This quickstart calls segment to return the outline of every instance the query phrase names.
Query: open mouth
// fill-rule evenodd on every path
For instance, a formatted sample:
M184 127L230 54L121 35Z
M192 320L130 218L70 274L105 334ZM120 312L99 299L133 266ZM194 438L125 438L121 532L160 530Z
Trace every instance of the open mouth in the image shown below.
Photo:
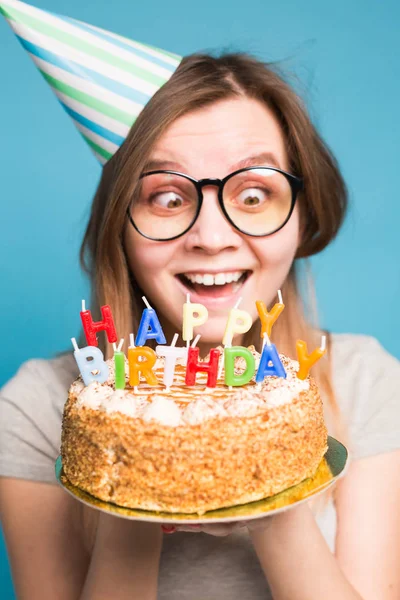
M247 270L236 271L215 273L185 273L177 274L177 277L183 285L187 288L189 292L193 292L201 296L211 296L216 297L229 296L238 292L253 271Z

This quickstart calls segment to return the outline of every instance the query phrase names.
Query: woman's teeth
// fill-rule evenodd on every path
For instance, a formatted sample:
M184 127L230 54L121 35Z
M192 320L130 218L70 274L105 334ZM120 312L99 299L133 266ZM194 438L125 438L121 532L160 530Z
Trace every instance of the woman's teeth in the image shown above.
M250 272L246 270L231 272L223 272L211 274L207 273L202 274L198 273L187 273L179 275L179 277L186 288L192 290L198 294L207 297L212 296L217 297L228 296L237 292L242 286L246 280Z
M192 274L194 273L183 274L184 277L194 284L194 283L201 284L206 286L219 285L224 285L228 283L236 282L244 275L245 271L237 271L235 272L224 273L208 274Z

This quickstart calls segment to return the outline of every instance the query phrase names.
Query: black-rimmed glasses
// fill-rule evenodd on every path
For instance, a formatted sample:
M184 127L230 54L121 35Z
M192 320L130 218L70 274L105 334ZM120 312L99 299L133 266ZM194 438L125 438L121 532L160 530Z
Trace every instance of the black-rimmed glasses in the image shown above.
M140 176L139 182L128 210L130 220L135 229L143 236L156 241L166 241L175 239L185 234L194 224L200 212L203 201L203 186L214 186L218 187L218 198L221 209L229 223L240 232L250 236L261 237L273 234L285 225L293 212L298 192L302 190L303 184L302 179L277 168L260 166L243 168L230 174L223 179L210 178L199 180L179 172L168 170L157 170L144 173Z

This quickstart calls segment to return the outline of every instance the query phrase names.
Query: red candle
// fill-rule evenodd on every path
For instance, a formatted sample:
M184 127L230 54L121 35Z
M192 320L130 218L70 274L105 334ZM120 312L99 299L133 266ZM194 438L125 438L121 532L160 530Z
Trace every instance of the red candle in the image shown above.
M112 343L117 341L117 336L110 306L108 305L101 306L101 311L103 319L97 322L93 321L90 310L85 310L85 302L82 300L82 310L80 313L83 327L88 345L93 346L98 346L97 336L96 334L100 331L106 331L108 342Z
M187 366L185 380L186 385L191 386L195 385L196 375L197 372L203 372L207 373L207 387L216 387L218 370L218 365L220 353L220 350L216 349L210 349L210 358L208 362L199 362L199 347L190 347L188 350Z

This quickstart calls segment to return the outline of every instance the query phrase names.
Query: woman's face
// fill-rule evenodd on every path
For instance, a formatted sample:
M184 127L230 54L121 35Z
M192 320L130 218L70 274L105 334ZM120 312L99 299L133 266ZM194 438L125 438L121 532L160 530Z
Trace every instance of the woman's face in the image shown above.
M191 293L191 302L198 302L208 307L209 321L195 330L200 333L204 344L220 344L223 336L229 311L242 296L240 308L250 312L254 322L257 317L255 300L262 300L269 306L287 276L299 243L299 216L297 204L286 226L268 237L253 237L240 233L226 219L219 206L216 186L203 187L203 204L196 222L186 234L175 240L164 242L153 241L141 236L129 223L125 232L125 245L129 266L147 298L157 312L168 336L182 329L182 308L187 292ZM278 123L273 114L264 105L253 99L241 98L221 101L177 119L157 142L150 156L150 161L165 161L165 165L158 167L178 171L196 178L222 178L243 166L269 165L288 170L284 139ZM239 281L217 285L214 278L200 279L205 275L220 276L216 281L225 281L223 274L244 274ZM249 157L255 157L243 165L236 166ZM213 281L214 285L205 285L203 281ZM192 283L196 276L201 283ZM259 156L268 153L269 157Z

